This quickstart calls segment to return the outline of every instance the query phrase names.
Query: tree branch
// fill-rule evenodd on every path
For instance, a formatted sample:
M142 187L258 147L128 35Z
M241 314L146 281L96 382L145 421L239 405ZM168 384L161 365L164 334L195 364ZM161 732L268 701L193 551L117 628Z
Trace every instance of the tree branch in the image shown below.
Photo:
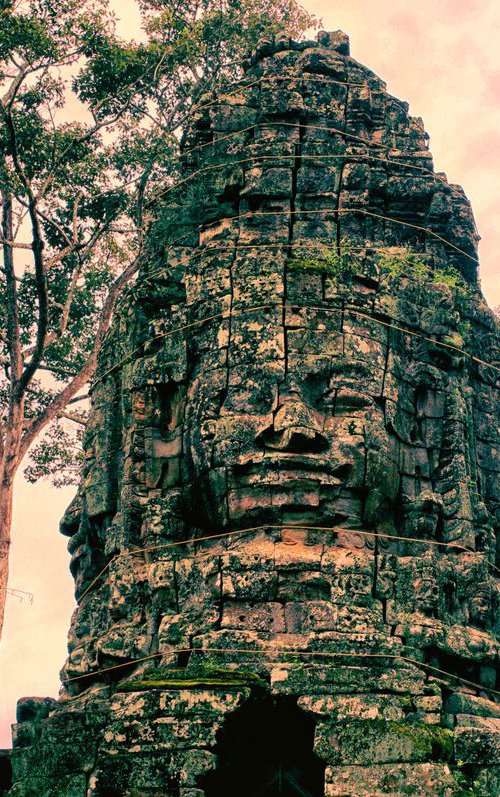
M77 375L73 379L31 423L24 433L20 447L20 459L24 456L42 429L52 420L59 415L74 396L90 379L96 367L98 354L101 343L109 328L117 297L125 284L137 271L141 262L141 255L138 255L134 260L113 283L109 290L102 310L93 348L91 353Z
M13 385L17 384L21 376L23 363L21 349L16 280L14 268L13 253L11 240L13 235L12 224L12 195L5 189L2 193L2 224L4 269L6 280L7 343L8 347L10 368L10 380Z
M3 96L1 101L3 106L6 110L10 110L21 87L27 75L29 74L30 70L26 69L27 63L23 66L19 66L19 73L13 78L13 82L4 96Z
M61 411L58 416L58 417L66 419L86 427L86 421L73 413L66 411Z
M28 211L31 223L32 233L32 247L35 269L35 280L38 303L38 316L36 330L36 340L35 349L31 358L19 379L13 394L13 399L20 401L27 386L31 380L42 358L44 349L48 323L48 293L45 267L43 257L43 241L37 211L36 202L29 182L25 174L19 158L15 129L11 113L2 107L11 146L11 153L15 171L28 196ZM5 235L7 239L12 236L12 230Z
M88 400L90 396L89 397L89 393L86 393L81 396L75 396L66 403L69 405L74 404L79 402Z

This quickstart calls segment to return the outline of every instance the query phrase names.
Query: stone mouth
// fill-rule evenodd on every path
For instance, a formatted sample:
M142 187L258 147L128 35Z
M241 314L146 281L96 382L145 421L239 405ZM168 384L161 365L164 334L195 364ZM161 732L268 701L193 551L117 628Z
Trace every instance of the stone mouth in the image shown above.
M236 484L241 485L264 484L268 483L279 484L291 480L303 482L318 482L332 486L339 487L345 484L352 470L352 466L349 462L335 465L318 456L291 453L287 452L272 452L259 455L251 455L233 466L233 474Z

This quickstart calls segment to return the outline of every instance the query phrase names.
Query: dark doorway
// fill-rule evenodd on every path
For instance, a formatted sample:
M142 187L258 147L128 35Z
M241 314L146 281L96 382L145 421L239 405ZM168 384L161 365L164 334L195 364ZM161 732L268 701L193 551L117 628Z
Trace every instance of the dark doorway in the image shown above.
M298 709L295 698L253 698L233 715L228 717L218 737L216 749L219 763L217 770L205 776L201 785L207 797L324 797L324 763L313 753L314 735L314 720Z
M10 757L11 751L9 750L0 750L0 797L7 794L12 785L12 770Z

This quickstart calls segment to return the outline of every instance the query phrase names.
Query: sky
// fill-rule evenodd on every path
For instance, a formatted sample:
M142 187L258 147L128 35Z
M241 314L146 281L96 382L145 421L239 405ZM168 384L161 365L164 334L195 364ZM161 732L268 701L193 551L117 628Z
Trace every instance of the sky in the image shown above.
M351 55L386 81L389 93L410 103L410 114L424 118L436 171L445 172L450 182L462 184L472 204L479 232L482 288L491 306L500 305L500 264L495 256L500 247L500 191L500 47L500 3L493 0L373 0L305 0L304 6L323 20L324 30L344 30L351 38ZM16 699L24 695L57 696L60 670L66 654L66 637L74 602L65 538L58 534L58 522L75 489L68 487L57 490L45 481L30 487L19 476L17 486L13 531L10 587L33 593L33 602L9 596L4 633L0 648L0 747L10 747L10 725L14 720ZM112 4L119 19L119 33L124 37L139 37L138 16L134 0L114 0Z

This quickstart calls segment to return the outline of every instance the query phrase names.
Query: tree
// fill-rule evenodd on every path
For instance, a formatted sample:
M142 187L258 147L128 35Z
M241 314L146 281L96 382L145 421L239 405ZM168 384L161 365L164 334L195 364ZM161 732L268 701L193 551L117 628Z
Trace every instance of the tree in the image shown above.
M148 213L160 188L176 184L180 135L201 97L219 84L231 83L240 76L242 59L262 35L282 31L297 37L315 21L292 0L138 0L144 23L144 42L123 42L116 36L108 0L0 0L0 185L2 261L0 283L0 636L3 622L7 581L14 481L17 470L28 453L32 458L26 472L31 480L50 474L59 479L75 464L72 452L80 437L68 424L84 427L85 411L77 408L86 397L86 386L94 371L99 347L109 327L118 296L148 256ZM75 108L81 121L74 122Z

